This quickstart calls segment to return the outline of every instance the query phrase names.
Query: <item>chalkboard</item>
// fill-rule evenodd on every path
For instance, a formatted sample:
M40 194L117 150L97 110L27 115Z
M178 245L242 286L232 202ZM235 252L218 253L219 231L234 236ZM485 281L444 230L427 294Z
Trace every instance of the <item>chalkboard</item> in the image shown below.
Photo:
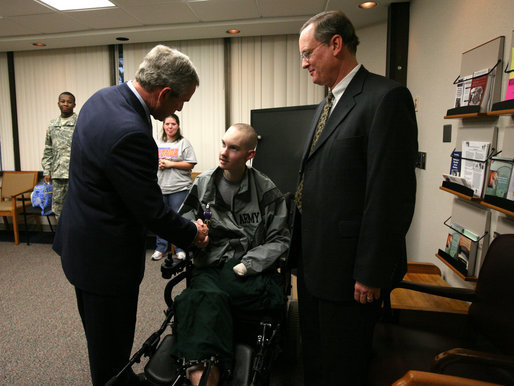
M251 124L257 132L259 139L255 158L253 159L252 166L269 176L284 194L295 192L301 160L305 148L305 144L309 140L313 117L317 104L300 106L251 110Z

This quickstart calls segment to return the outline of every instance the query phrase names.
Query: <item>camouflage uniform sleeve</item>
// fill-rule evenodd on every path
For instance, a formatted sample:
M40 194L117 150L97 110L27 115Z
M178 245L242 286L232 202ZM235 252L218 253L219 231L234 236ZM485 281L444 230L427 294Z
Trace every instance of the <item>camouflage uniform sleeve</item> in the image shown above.
M52 140L50 131L50 127L46 130L45 145L42 160L41 162L44 176L49 175L51 175L52 165L53 153Z

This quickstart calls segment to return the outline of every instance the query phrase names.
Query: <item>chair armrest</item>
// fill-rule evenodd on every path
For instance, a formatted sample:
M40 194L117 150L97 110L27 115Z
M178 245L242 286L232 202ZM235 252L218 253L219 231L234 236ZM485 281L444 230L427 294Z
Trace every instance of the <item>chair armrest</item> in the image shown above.
M404 376L396 381L392 386L425 386L429 385L446 386L490 386L495 384L488 382L484 382L472 379L453 376L414 370L409 370Z
M402 288L416 291L439 296L460 300L471 302L476 298L476 293L474 289L462 288L449 287L426 284L415 282L411 282L402 280L395 288Z
M449 366L455 363L463 363L487 366L499 367L510 371L514 371L514 357L509 356L478 351L461 348L455 348L441 353L436 356L432 364L432 371L441 373Z
M18 192L15 193L11 195L11 198L15 199L17 196L26 194L27 193L31 192L34 188L35 187L32 187L28 188L22 191Z

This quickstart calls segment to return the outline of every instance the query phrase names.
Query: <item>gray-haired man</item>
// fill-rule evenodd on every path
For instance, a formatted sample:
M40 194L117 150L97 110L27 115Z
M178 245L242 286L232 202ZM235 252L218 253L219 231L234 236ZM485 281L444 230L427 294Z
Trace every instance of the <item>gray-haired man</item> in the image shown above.
M69 188L54 243L54 250L61 256L64 273L75 288L79 310L87 339L93 385L104 384L128 362L133 342L139 285L143 277L145 261L145 240L148 229L182 248L192 245L205 246L208 241L208 229L201 221L193 222L185 219L164 205L157 179L158 152L152 135L150 115L160 120L177 110L181 110L185 102L189 101L199 84L198 74L187 56L166 46L159 45L149 52L139 67L134 81L103 89L94 94L82 107L72 141ZM119 380L120 384L138 384L136 376L130 370Z

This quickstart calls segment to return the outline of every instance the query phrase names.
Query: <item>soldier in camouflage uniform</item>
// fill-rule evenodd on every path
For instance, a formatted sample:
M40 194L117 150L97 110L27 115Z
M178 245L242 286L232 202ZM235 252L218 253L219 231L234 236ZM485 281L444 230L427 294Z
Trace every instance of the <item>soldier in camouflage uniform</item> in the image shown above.
M60 216L68 187L68 176L70 158L71 144L73 134L77 120L77 115L73 111L76 105L74 95L69 92L64 92L59 95L58 102L58 106L62 114L51 121L46 132L45 145L42 163L44 182L53 184L52 210L57 218Z

